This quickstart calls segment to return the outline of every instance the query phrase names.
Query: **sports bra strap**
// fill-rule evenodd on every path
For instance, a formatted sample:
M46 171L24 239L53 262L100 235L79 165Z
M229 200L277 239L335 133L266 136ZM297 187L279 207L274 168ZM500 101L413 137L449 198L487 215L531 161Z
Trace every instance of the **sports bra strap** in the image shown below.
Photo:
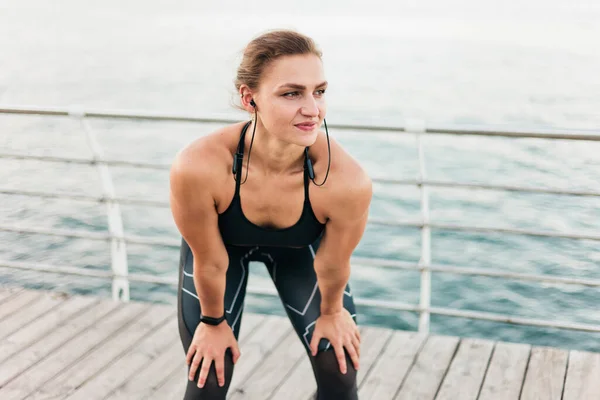
M239 197L240 188L242 175L242 171L244 151L244 145L245 135L247 130L251 123L249 120L244 126L241 133L236 152L234 159L234 163L237 162L236 171L236 180L235 193L234 197Z
M308 170L306 153L305 152L304 171L304 191L305 197L304 199L305 203L310 201L309 200L309 181Z

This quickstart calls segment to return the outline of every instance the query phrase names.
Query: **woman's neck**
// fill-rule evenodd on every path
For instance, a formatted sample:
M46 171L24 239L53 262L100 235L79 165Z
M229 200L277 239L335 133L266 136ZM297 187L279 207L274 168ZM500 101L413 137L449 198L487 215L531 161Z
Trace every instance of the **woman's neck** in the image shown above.
M263 125L258 123L254 137L254 141L250 152L250 145L255 121L249 127L245 136L245 144L244 151L246 161L249 153L250 153L250 163L259 168L265 175L291 175L302 171L304 167L304 147L289 143L281 140L267 132Z

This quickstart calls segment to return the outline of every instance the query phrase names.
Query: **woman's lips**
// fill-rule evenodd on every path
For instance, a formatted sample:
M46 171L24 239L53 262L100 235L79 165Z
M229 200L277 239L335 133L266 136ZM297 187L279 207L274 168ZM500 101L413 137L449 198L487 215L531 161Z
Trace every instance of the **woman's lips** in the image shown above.
M312 122L310 123L306 123L296 124L295 126L300 129L304 131L309 131L313 130L316 126L316 123Z

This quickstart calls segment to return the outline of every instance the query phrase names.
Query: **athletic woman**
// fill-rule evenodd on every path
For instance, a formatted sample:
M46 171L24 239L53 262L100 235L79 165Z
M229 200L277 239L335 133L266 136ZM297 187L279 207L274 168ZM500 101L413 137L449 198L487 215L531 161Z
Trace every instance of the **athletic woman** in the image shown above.
M293 31L271 31L252 40L245 49L235 83L243 109L250 113L251 120L227 126L192 142L177 154L171 169L171 208L175 222L182 236L178 298L179 331L189 368L185 399L225 399L236 361L241 357L237 342L241 324L249 261L259 261L265 264L293 326L309 357L317 384L317 399L337 400L357 399L356 371L359 367L360 337L356 323L356 313L349 285L350 258L365 230L372 193L371 180L356 161L334 140L329 137L325 120L327 87L320 52L312 39Z

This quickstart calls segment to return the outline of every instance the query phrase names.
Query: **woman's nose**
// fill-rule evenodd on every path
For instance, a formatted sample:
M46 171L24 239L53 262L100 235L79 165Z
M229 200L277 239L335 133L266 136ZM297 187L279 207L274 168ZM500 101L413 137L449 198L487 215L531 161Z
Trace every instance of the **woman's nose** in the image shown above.
M301 113L304 115L308 116L315 117L319 115L319 108L317 103L315 99L311 96L310 96L303 105L301 109Z

